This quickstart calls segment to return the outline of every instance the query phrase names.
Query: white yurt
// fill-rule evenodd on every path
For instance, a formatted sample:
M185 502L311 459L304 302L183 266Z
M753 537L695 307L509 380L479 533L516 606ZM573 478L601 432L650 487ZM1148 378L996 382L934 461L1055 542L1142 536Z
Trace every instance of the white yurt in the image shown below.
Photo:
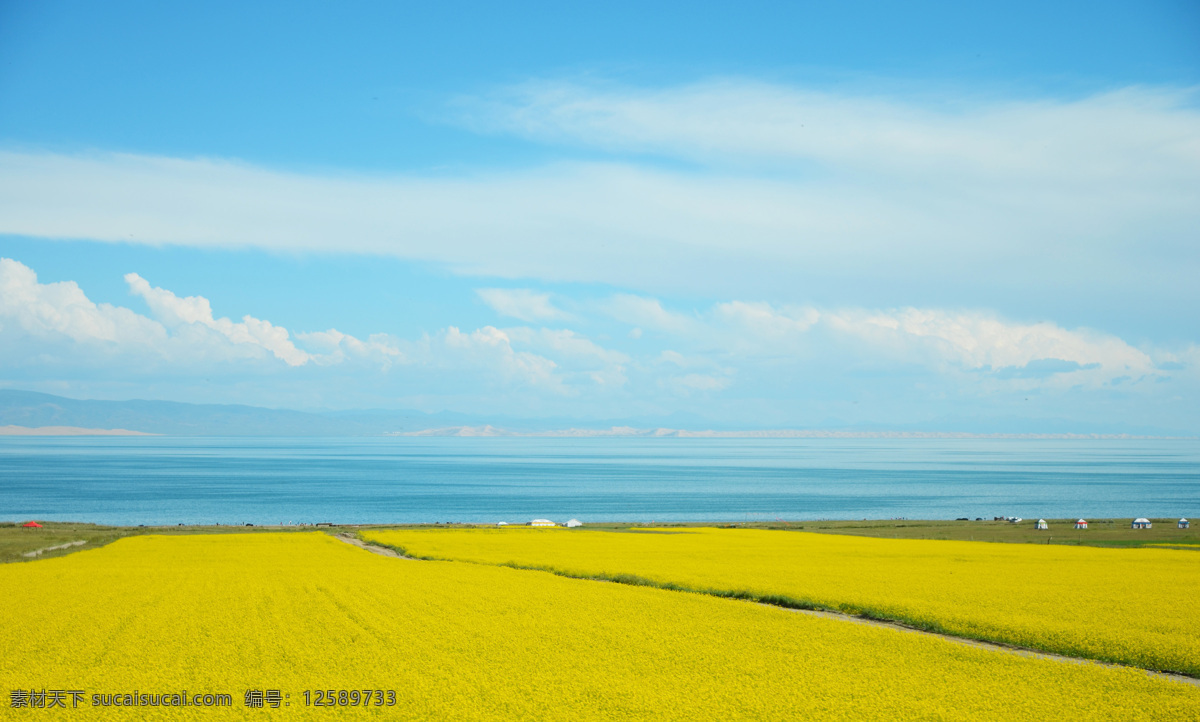
M497 523L497 526L507 526L507 522L501 521Z
M1075 522L1074 529L1088 529L1088 522L1084 519L1080 518Z
M553 521L545 519L534 519L528 523L528 526L535 527L553 527L557 525Z
M1039 519L1036 523L1036 529L1041 530L1048 530L1048 525L1045 519Z
M566 522L565 526L569 528L581 527L583 524L582 522L576 519L571 519Z
M1137 518L1131 523L1131 528L1136 529L1148 529L1152 528L1152 523L1146 518Z
M1179 529L1189 529L1189 521L1185 518L1181 518L1177 525Z

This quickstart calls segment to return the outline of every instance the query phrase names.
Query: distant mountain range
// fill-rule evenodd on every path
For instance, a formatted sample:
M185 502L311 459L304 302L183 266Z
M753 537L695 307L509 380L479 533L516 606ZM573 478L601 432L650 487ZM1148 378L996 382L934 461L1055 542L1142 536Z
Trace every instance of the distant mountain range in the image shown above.
M448 435L437 431L449 428L485 428L494 423L503 429L502 434L488 433L475 435L501 435L550 431L580 425L602 429L633 423L658 425L643 419L611 421L588 424L577 419L525 419L510 417L487 417L449 412L433 414L412 410L358 410L327 412L310 412L239 405L195 404L178 402L137 400L111 401L73 399L42 393L19 390L0 389L0 435L4 426L29 427L71 427L76 435L87 430L123 430L154 434L185 436L373 436L433 430L435 435ZM697 428L703 421L677 413L654 422Z
M42 433L73 434L115 430L177 436L277 436L281 437L378 436L392 435L415 436L665 437L718 438L966 438L989 437L1046 438L1150 436L1188 436L1171 430L1109 427L1074 423L1062 420L983 419L964 422L950 419L902 428L859 425L832 425L824 429L744 429L716 426L710 421L681 414L655 419L610 420L586 422L575 419L546 419L492 418L452 413L429 414L411 410L358 410L319 413L238 405L196 404L178 402L137 400L112 401L72 399L38 392L0 389L0 435L29 434L29 429L51 427Z
M0 390L0 426L9 425L28 427L60 426L93 429L120 429L155 434L191 436L375 436L393 432L445 424L447 420L412 412L345 412L324 414L236 405L196 404L162 401L131 400L121 401L79 400L28 391Z
M481 427L459 426L407 432L391 432L388 436L405 436L426 437L439 436L474 437L594 438L599 437L645 438L693 438L716 439L742 438L765 439L971 439L990 438L1017 439L1092 439L1173 438L1156 435L1058 433L1054 434L1039 434L902 431L804 430L753 430L735 431L703 430L699 431L661 427L648 429L623 426L616 426L606 429L576 428L535 431L516 431L488 426Z

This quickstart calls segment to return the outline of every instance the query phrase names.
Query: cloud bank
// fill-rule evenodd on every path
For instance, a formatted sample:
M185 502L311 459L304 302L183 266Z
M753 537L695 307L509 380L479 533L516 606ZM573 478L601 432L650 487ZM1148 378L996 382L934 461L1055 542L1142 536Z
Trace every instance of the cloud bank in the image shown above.
M240 322L214 317L209 300L200 296L181 298L170 291L154 286L134 272L124 276L131 293L145 301L151 315L145 316L127 308L92 302L75 282L40 283L34 270L13 259L0 258L0 336L7 340L12 363L44 357L49 349L62 348L60 363L74 358L80 365L101 364L100 358L135 358L140 362L159 361L191 369L198 364L276 360L291 368L330 360L329 356L298 349L286 329L246 314ZM305 335L319 346L353 348L365 356L372 350L394 357L399 351L371 346L332 329L317 335ZM336 339L332 346L326 339Z
M907 308L888 310L824 309L808 306L785 306L737 301L716 303L708 311L688 313L667 310L655 299L620 294L599 306L603 312L634 327L656 331L672 342L717 359L810 360L827 354L873 363L916 364L941 373L969 372L993 380L1011 381L1015 386L1084 384L1094 386L1155 379L1161 370L1150 355L1115 336L1085 328L1069 330L1050 322L1024 323L1005 320L989 312ZM684 356L672 351L664 359L684 367Z
M298 349L291 341L287 330L249 315L244 316L240 323L236 323L227 318L214 318L208 299L198 296L180 298L170 291L154 287L136 273L128 273L124 278L133 293L142 297L158 320L175 328L202 326L216 332L230 343L236 345L260 347L290 366L299 366L309 362L312 356Z
M202 296L181 297L131 272L124 277L131 293L149 312L92 302L74 282L40 283L34 270L13 259L0 259L0 356L8 369L135 379L147 370L190 377L211 373L255 373L259 379L290 379L320 384L333 378L358 387L357 394L415 392L429 403L470 392L530 403L539 399L561 410L577 399L588 412L633 407L668 408L679 399L736 401L760 393L802 397L833 388L844 399L863 392L863 373L894 379L882 392L902 394L905 377L917 371L924 387L980 400L1021 392L1155 394L1166 381L1196 382L1200 353L1195 345L1171 349L1139 348L1116 336L1087 328L1068 329L1049 321L1019 322L980 310L827 308L732 300L692 310L676 310L651 297L620 293L589 302L574 301L569 323L595 329L594 335L551 322L548 316L569 318L539 292L489 294L500 320L534 308L547 324L510 326L486 325L469 331L453 325L409 340L382 331L362 340L334 329L296 332L248 314L239 321L214 316L209 300Z
M959 304L994 307L1020 293L1045 307L1068 297L1075 303L1140 308L1147 297L1195 303L1200 263L1194 230L1200 223L1200 119L1194 92L1168 88L1132 88L1078 99L903 101L882 95L836 93L743 80L724 80L670 88L600 88L571 84L529 84L464 104L471 127L559 146L563 159L541 167L431 175L306 174L265 168L233 160L159 157L109 153L63 154L9 151L0 154L0 232L27 236L284 251L379 254L446 265L461 273L552 282L602 283L653 295L685 293L743 298L765 293L773 298L856 306L856 295L894 306L930 288L947 288ZM561 319L547 299L491 289L480 296L508 316L529 322ZM576 149L594 160L570 159Z

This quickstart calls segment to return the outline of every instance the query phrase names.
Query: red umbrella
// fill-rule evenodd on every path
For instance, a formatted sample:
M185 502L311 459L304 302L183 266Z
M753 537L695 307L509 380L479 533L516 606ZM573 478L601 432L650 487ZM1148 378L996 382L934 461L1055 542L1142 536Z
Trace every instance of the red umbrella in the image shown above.
M42 525L34 521L30 521L22 525L23 527L42 528Z

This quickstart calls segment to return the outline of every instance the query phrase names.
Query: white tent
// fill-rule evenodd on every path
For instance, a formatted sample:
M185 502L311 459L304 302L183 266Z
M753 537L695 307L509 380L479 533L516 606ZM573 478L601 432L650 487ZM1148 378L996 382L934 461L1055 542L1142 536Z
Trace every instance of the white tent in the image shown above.
M1075 522L1074 529L1088 529L1088 522L1084 519L1080 518Z
M571 519L566 522L565 526L569 528L581 527L583 524L582 522L576 519Z
M1036 529L1041 530L1048 530L1048 525L1045 519L1039 519L1036 523Z
M499 522L498 522L497 526L506 526L507 524L507 522L501 521Z
M1181 518L1177 525L1179 529L1189 529L1189 521L1185 518Z
M553 521L545 519L534 519L528 523L528 526L537 527L553 527L557 525Z
M1131 523L1131 528L1136 529L1148 529L1152 528L1152 523L1146 518L1137 518Z

